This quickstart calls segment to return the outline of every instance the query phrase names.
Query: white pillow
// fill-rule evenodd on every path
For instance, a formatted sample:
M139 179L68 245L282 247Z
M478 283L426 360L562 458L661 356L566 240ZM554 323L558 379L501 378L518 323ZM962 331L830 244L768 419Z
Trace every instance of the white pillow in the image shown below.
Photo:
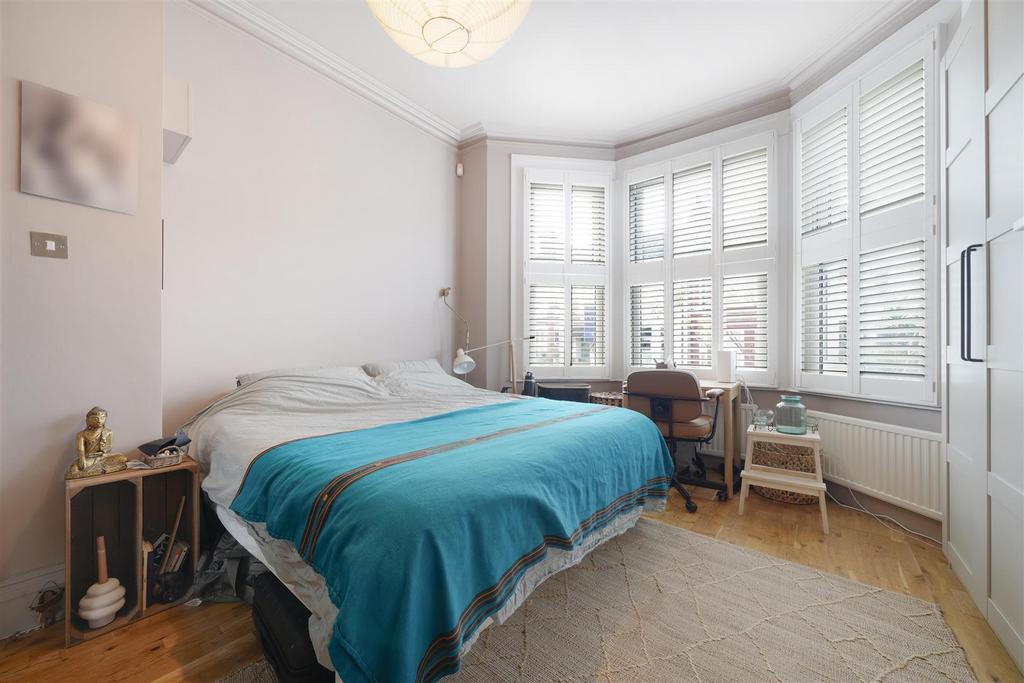
M469 394L478 394L483 391L457 378L442 372L410 370L406 368L399 368L394 370L380 374L371 380L375 385L381 388L393 396L404 397L452 397Z
M336 366L334 367L295 368L279 369L243 374L236 376L236 386L240 388L259 380L274 377L282 377L286 376L299 377L349 378L369 381L370 377L360 367L350 366Z
M362 369L368 375L375 378L384 374L393 373L397 371L410 372L421 372L446 374L437 359L431 358L430 359L418 360L397 361L378 363L368 363L363 365Z

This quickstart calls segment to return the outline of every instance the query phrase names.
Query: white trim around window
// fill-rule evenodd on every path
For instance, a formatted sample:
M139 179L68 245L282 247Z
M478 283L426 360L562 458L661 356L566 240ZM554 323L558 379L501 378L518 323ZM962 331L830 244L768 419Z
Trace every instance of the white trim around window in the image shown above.
M936 230L938 159L935 36L931 32L889 60L854 79L843 89L794 120L793 161L794 268L791 284L794 293L791 324L795 387L815 392L927 406L937 405L939 310L938 248ZM845 154L845 168L831 162Z
M612 336L613 293L611 273L616 256L613 213L615 204L612 189L613 162L512 155L511 270L511 328L513 337L536 335L536 340L522 343L524 370L532 371L537 379L611 379L615 360L616 340Z
M739 375L751 386L775 386L777 379L779 295L777 266L778 236L778 169L775 132L766 132L628 171L622 179L621 242L622 264L620 333L623 343L623 374L652 366L655 361L669 358L704 379L716 377L718 349L737 349ZM686 306L697 313L682 317L685 307L675 297L686 297ZM725 285L730 283L727 304Z

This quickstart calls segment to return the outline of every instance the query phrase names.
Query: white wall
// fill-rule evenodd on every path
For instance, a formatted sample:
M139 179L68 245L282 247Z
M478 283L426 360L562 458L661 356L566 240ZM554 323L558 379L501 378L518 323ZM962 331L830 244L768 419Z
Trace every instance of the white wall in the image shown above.
M43 579L59 575L64 553L63 475L74 454L73 435L84 426L84 413L96 403L108 409L117 450L127 450L161 432L160 316L161 115L162 103L163 17L160 3L44 2L2 2L0 148L2 159L2 230L0 302L0 624L0 637L24 626L25 608ZM120 109L135 119L140 129L139 202L134 216L19 193L19 80L33 81ZM68 234L69 260L30 257L29 230Z
M394 117L298 63L188 4L169 3L166 8L166 72L191 83L194 138L176 164L164 166L165 270L163 342L164 428L168 433L211 400L233 388L236 373L279 367L361 363L369 360L450 356L451 316L438 297L439 288L453 284L456 213L455 150Z
M482 140L461 150L460 159L466 166L460 189L460 205L464 208L460 218L460 242L466 250L459 264L459 287L463 297L470 297L463 313L471 323L473 347L510 339L511 158L512 154L611 160L614 155L614 150L597 148L497 140ZM505 346L473 354L479 367L467 378L475 385L498 390L508 379L508 354ZM517 362L521 364L522 345L517 350Z
M464 168L464 176L458 180L459 211L456 250L457 263L452 305L468 323L470 328L470 348L484 345L489 337L487 331L487 290L486 286L487 232L487 149L485 140L460 150L458 157ZM477 362L475 369L465 379L478 387L487 383L487 353L472 353ZM465 325L453 314L454 345L459 346L465 344ZM444 359L443 366L449 369L451 359Z

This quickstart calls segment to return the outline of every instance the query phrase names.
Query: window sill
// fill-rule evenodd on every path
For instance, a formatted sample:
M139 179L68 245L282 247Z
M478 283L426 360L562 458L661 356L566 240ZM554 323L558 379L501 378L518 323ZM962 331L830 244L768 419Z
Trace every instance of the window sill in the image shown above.
M586 377L572 378L561 377L553 378L547 378L536 376L534 378L537 383L552 384L578 384L582 383L605 384L614 383L621 384L622 380L618 380L609 378L584 378ZM519 377L516 384L521 384L523 380Z
M883 399L838 392L828 392L817 390L811 390L788 387L751 387L761 390L812 396L818 397L852 401L874 405L883 405L934 412L942 412L941 405L922 402L918 403Z

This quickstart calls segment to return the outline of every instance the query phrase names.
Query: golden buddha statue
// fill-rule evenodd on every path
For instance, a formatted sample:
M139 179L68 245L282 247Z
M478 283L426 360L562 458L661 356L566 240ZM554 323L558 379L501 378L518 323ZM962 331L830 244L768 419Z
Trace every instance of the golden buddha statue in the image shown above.
M77 458L68 469L65 478L71 479L115 472L126 469L127 458L121 454L111 452L113 445L113 432L106 428L107 411L97 406L91 409L86 416L86 428L76 434L76 444Z

